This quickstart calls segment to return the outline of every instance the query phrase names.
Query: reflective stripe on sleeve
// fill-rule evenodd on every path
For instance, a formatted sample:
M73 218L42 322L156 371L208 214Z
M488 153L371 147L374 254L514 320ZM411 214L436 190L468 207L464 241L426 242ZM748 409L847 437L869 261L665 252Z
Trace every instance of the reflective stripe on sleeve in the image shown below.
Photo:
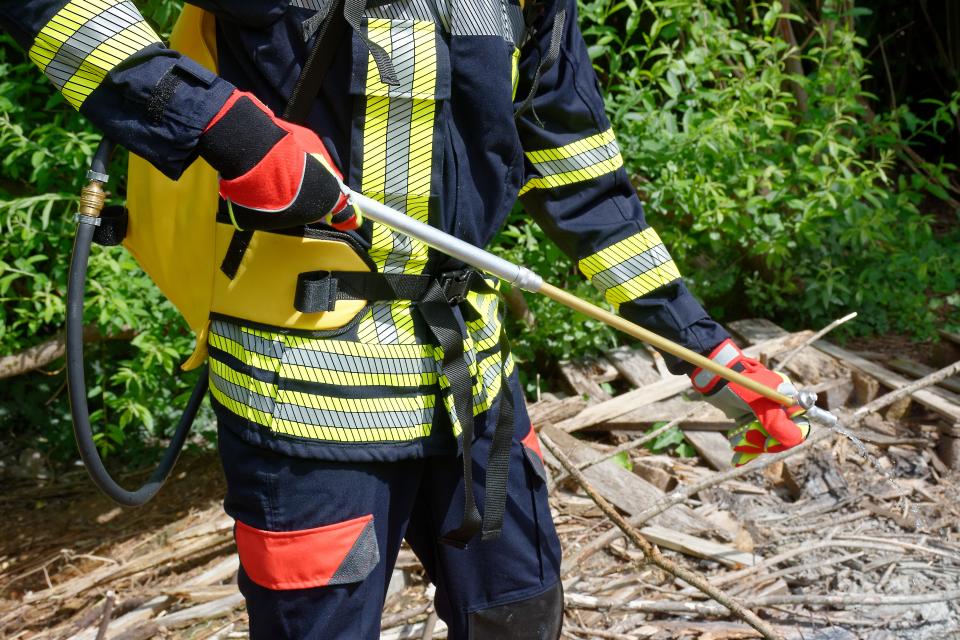
M529 180L520 191L521 195L532 189L543 189L563 186L591 180L615 171L624 165L622 156L612 128L605 131L560 147L526 152L526 156L538 175Z
M66 5L41 29L29 51L30 58L48 77L71 105L78 109L112 69L132 55L152 44L162 41L145 21L133 3L126 0L73 0Z
M581 272L603 293L606 300L615 306L640 297L676 280L681 277L678 268L653 228L647 228L579 261L578 265Z

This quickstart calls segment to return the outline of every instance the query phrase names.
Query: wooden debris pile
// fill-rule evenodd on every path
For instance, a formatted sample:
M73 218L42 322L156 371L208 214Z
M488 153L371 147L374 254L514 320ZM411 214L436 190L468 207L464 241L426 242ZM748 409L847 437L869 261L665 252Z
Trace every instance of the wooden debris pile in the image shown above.
M659 356L642 348L618 348L596 359L561 364L570 395L545 395L528 408L540 434L549 469L551 504L565 553L562 570L566 603L565 638L726 639L768 637L827 640L960 638L960 379L953 375L921 389L915 381L960 358L960 338L946 336L944 361L917 362L904 353L857 352L837 346L809 332L788 333L766 321L743 321L731 324L749 354L786 371L799 386L815 388L824 407L842 416L851 433L865 443L867 458L852 441L819 427L805 446L733 470L724 431L734 426L723 414L689 395L688 379L670 375ZM17 536L0 542L0 638L245 638L246 621L236 583L237 562L232 542L232 524L215 501L222 489L211 460L202 496L197 496L191 468L156 501L169 504L191 487L190 503L204 507L175 513L125 512L116 515L96 494L68 489L84 479L27 490L6 505L25 509L41 490L45 506L69 503L95 514L72 533L67 523L58 531L23 532L51 519L29 514L2 526L17 527ZM413 553L401 551L385 606L382 639L447 637L431 605L433 591Z

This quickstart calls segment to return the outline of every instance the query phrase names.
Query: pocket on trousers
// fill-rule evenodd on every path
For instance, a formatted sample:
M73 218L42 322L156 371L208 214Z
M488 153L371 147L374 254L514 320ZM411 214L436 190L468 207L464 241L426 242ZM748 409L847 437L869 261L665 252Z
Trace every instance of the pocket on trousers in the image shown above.
M531 423L529 431L525 437L520 441L523 447L524 457L534 474L543 482L547 481L546 470L544 466L543 455L536 433Z
M258 529L237 520L235 528L235 537L241 564L248 577L255 583L268 589L281 590L300 589L359 582L367 577L380 560L373 515L369 514L341 522L303 530L275 532Z

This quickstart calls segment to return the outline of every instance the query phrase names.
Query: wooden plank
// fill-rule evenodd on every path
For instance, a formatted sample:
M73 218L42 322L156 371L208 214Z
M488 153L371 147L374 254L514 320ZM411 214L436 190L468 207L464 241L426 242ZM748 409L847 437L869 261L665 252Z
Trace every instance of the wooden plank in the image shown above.
M609 400L590 406L578 415L557 424L558 428L568 432L572 432L614 419L675 395L691 386L688 376L675 376L620 395ZM791 334L786 334L779 337L758 343L744 350L747 355L754 357L762 351L769 353L780 353L791 343Z
M637 514L664 496L663 492L647 481L609 459L585 469L583 473L592 485L608 500L617 507L628 514ZM711 531L714 527L693 513L687 506L679 505L654 518L653 523L688 533L698 533ZM571 459L576 465L597 458L598 451L568 433L546 424L541 431L550 437Z
M623 415L638 408L677 394L690 386L690 380L685 376L676 376L670 379L664 380L626 393L609 400L588 407L579 414L556 425L560 429L567 432L573 432Z
M576 396L572 396L561 400L543 400L539 402L528 404L527 409L531 423L537 428L544 423L556 423L579 414L588 404L582 399Z
M732 468L731 458L732 452L729 442L725 436L718 432L698 431L685 431L684 436L696 450L701 458L707 462L714 470L724 471Z
M596 372L594 365L588 362L568 361L559 362L559 368L561 375L574 393L583 398L590 404L608 401L612 396L601 387L595 376Z
M788 374L808 384L815 384L826 380L847 377L850 372L834 359L824 355L808 347L799 353L789 361L785 369ZM748 344L754 344L788 335L786 331L774 323L764 319L746 319L730 323L728 328ZM797 337L795 342L781 354L763 351L757 356L763 364L777 368L776 356L785 355L813 335L810 330L792 334Z
M644 431L656 424L677 419L695 410L693 414L679 423L678 427L685 431L689 430L704 431L725 431L735 426L735 422L718 409L706 402L686 398L680 395L641 407L605 422L591 426L587 430L596 431L618 430L625 431Z
M928 366L905 357L897 357L886 362L887 366L898 372L903 373L915 378L921 378L934 372L934 368ZM938 383L938 386L942 387L954 393L960 393L960 377L955 376L946 379ZM936 390L931 388L931 392Z
M842 361L846 364L859 370L875 378L886 386L897 389L910 384L910 380L878 364L871 362L821 339L812 345L817 349ZM960 397L945 390L934 392L927 389L923 389L911 394L916 401L937 413L953 421L960 421Z
M669 529L662 526L653 525L642 527L641 532L647 539L661 547L673 550L687 555L716 561L733 568L753 566L756 560L756 555L738 550L732 546Z
M854 383L850 377L836 379L826 380L808 388L818 395L818 405L832 411L838 408L846 405L854 391Z
M943 330L939 330L938 332L941 337L955 344L960 345L960 333L956 333Z
M883 384L894 389L900 388L910 383L908 379L880 365L823 340L819 340L812 345L819 351L840 360L844 364L860 371L876 379ZM934 393L925 388L911 395L916 401L939 414L953 421L960 421L960 397L949 398L942 396L951 392ZM771 336L776 336L778 330L782 336L787 332L768 320L745 320L731 323L731 327L748 340L769 340Z
M660 381L661 377L655 366L653 359L644 350L636 349L627 346L623 346L606 352L605 357L620 374L634 387L640 387Z

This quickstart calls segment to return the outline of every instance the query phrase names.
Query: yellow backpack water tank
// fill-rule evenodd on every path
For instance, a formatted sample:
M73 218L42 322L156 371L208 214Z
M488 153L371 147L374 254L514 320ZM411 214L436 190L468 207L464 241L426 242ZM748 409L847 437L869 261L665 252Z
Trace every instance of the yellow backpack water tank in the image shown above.
M217 221L218 184L216 171L199 158L175 181L168 179L145 160L131 153L129 157L127 207L129 214L127 234L123 243L167 298L176 306L198 339L194 352L182 367L187 370L200 366L206 357L206 340L211 312L272 326L313 331L342 327L367 305L363 300L339 300L334 311L304 314L292 307L298 273L312 271L370 271L370 267L349 244L340 241L255 231L235 277L229 279L219 268L235 228ZM186 4L171 34L170 46L216 73L215 16Z

